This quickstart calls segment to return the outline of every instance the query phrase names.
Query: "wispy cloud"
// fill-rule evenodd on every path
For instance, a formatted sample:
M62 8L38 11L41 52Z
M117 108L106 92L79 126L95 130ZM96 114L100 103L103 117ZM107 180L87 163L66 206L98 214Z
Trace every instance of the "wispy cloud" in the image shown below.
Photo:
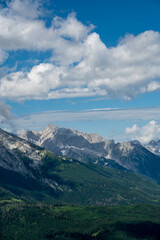
M101 96L109 98L117 98L130 99L141 93L160 90L160 73L159 69L160 63L160 33L153 31L146 31L136 36L129 34L120 40L116 47L108 48L101 40L99 35L93 31L94 25L85 25L77 19L75 14L69 14L67 18L54 17L50 27L46 27L44 21L39 16L43 13L38 1L24 0L11 0L6 8L0 9L0 62L5 61L6 57L9 56L11 50L17 51L17 49L34 51L35 50L43 51L50 50L53 55L47 63L41 63L33 67L27 72L22 70L5 75L1 78L0 93L1 98L8 98L16 100L39 99L48 99L97 96Z
M77 122L84 121L89 121L110 120L120 120L141 121L139 120L147 121L154 119L158 121L160 116L160 107L156 107L158 108L150 108L128 109L97 109L93 110L77 111L46 111L28 115L20 117L16 119L15 120L15 125L20 129L25 129L36 130L44 128L47 124L51 123L70 122L79 121ZM137 129L132 129L135 130Z

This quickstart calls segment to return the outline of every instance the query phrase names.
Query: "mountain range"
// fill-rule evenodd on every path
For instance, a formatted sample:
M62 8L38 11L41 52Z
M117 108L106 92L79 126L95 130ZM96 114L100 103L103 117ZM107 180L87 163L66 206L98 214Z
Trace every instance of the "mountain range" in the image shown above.
M94 159L93 163L90 159L85 158L85 162L79 161L66 156L58 156L42 147L7 132L0 130L0 203L11 202L9 203L20 202L27 202L62 203L89 205L125 205L139 203L160 203L160 186L153 180L146 176L131 172L124 168L120 168L113 159L103 159L106 163L105 167L97 164ZM48 131L48 135L52 136L53 127L49 126L43 133ZM78 135L82 140L86 139L82 135L74 133L72 141ZM92 144L97 144L97 143L86 140L91 149ZM145 149L145 153L148 153L156 157L155 162L160 159ZM64 133L64 139L62 138L65 143L67 137ZM71 130L65 130L71 134ZM69 144L69 135L67 140ZM134 149L137 149L136 144ZM61 131L65 131L63 128ZM128 146L134 146L133 144Z
M43 147L57 155L62 156L67 156L73 159L75 159L81 162L87 163L91 162L105 167L124 169L138 173L146 175L154 179L160 184L160 158L159 154L160 150L160 144L153 141L149 144L145 146L141 145L138 141L115 143L114 140L108 140L102 137L95 133L91 134L83 133L76 130L72 130L67 128L59 128L53 124L49 124L44 130L40 131L21 131L18 136L39 146Z

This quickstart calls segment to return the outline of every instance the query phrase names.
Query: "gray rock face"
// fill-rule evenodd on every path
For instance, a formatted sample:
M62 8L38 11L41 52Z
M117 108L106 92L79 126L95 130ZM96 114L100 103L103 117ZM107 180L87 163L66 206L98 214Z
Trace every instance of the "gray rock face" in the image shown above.
M37 166L40 164L41 157L40 154L40 150L35 146L29 142L25 140L21 139L14 135L8 133L0 129L0 158L1 156L0 166L9 170L13 170L24 174L31 174L26 168L24 164L21 160L22 156L27 158L31 160L31 161L30 165Z
M53 188L58 188L56 181L54 179L50 179L42 178L41 173L41 167L43 164L43 160L42 162L43 157L46 153L46 149L45 151L44 148L37 146L30 142L20 138L12 134L6 132L1 129L0 130L0 168L3 169L15 172L23 176L23 177L33 179L40 182L42 184L47 185Z
M24 132L21 134L19 136L36 144L43 147L52 152L58 155L63 156L68 156L74 159L84 162L93 162L107 167L108 166L112 167L114 165L108 163L111 158L117 165L129 170L136 172L141 173L159 180L160 166L160 158L143 147L138 141L134 142L115 143L114 140L108 140L99 136L98 134L90 134L79 132L78 131L64 128L59 128L54 125L49 125L42 131Z

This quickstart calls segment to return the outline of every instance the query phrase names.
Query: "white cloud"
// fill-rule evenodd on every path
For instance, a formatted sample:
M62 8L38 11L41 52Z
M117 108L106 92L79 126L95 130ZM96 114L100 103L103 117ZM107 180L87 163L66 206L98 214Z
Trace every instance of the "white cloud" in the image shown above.
M149 83L147 89L148 92L153 92L151 91L159 90L160 88L160 82L156 82L152 81L154 82Z
M27 72L22 71L12 73L2 77L0 81L0 96L4 98L8 98L16 100L37 99L48 99L74 97L99 96L104 96L110 98L117 98L130 99L141 93L155 91L160 89L160 73L159 69L160 63L160 33L153 31L147 31L136 36L129 34L119 41L118 46L109 49L101 40L99 34L90 31L94 30L92 25L87 26L77 20L75 14L71 14L65 19L58 17L54 17L51 27L47 28L44 22L37 17L42 13L39 5L35 1L19 0L14 0L9 3L8 8L0 10L0 46L3 54L7 51L20 49L31 50L39 50L44 51L50 49L53 53L49 63L42 63L32 68ZM4 61L4 57L0 61Z
M136 133L139 129L135 123L130 129L128 126L125 130L126 135L127 134L131 134Z
M42 14L41 9L42 5L41 7L40 1L36 0L35 1L31 0L14 0L10 1L7 1L8 8L7 9L3 9L3 12L6 12L6 14L9 14L14 16L17 15L24 17L22 18L26 17L35 19L37 18Z
M15 99L17 98L21 100L28 99L43 99L48 98L48 96L50 89L59 87L60 86L60 82L59 78L62 73L58 67L51 64L40 64L40 65L33 67L31 71L28 73L18 72L12 73L6 76L1 79L0 92L1 97L6 97ZM11 90L14 89L14 91ZM47 76L47 81L46 79Z
M153 120L151 121L142 127L141 128L136 125L136 124L134 125L130 128L126 128L125 132L129 139L132 140L137 140L141 142L142 144L146 144L148 143L152 140L156 140L160 139L160 124L157 122Z
M67 57L72 56L72 62L78 58L77 50L79 54L80 43L85 40L89 32L93 29L93 25L86 26L76 19L75 14L69 14L67 18L63 19L59 17L54 17L51 26L47 28L44 21L38 18L40 13L37 2L29 0L24 0L22 1L18 0L14 0L9 3L7 8L3 9L4 8L0 9L0 46L2 49L11 50L25 49L28 50L46 50L50 49L54 51L54 55L60 56L59 55L66 51L66 58ZM74 53L70 52L71 48ZM67 56L68 51L69 56ZM75 56L77 53L77 57Z

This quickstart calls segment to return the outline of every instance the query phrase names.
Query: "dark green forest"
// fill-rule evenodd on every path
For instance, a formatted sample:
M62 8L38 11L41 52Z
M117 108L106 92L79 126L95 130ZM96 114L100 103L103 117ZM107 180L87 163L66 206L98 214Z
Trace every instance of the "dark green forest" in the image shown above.
M20 203L19 204L13 203L15 204L1 204L0 211L0 239L3 240L43 240L47 239L68 240L98 240L113 239L117 240L124 239L160 239L160 207L152 205L135 205L119 207L121 206L107 206L89 207L65 205L44 205L42 204L36 205Z

